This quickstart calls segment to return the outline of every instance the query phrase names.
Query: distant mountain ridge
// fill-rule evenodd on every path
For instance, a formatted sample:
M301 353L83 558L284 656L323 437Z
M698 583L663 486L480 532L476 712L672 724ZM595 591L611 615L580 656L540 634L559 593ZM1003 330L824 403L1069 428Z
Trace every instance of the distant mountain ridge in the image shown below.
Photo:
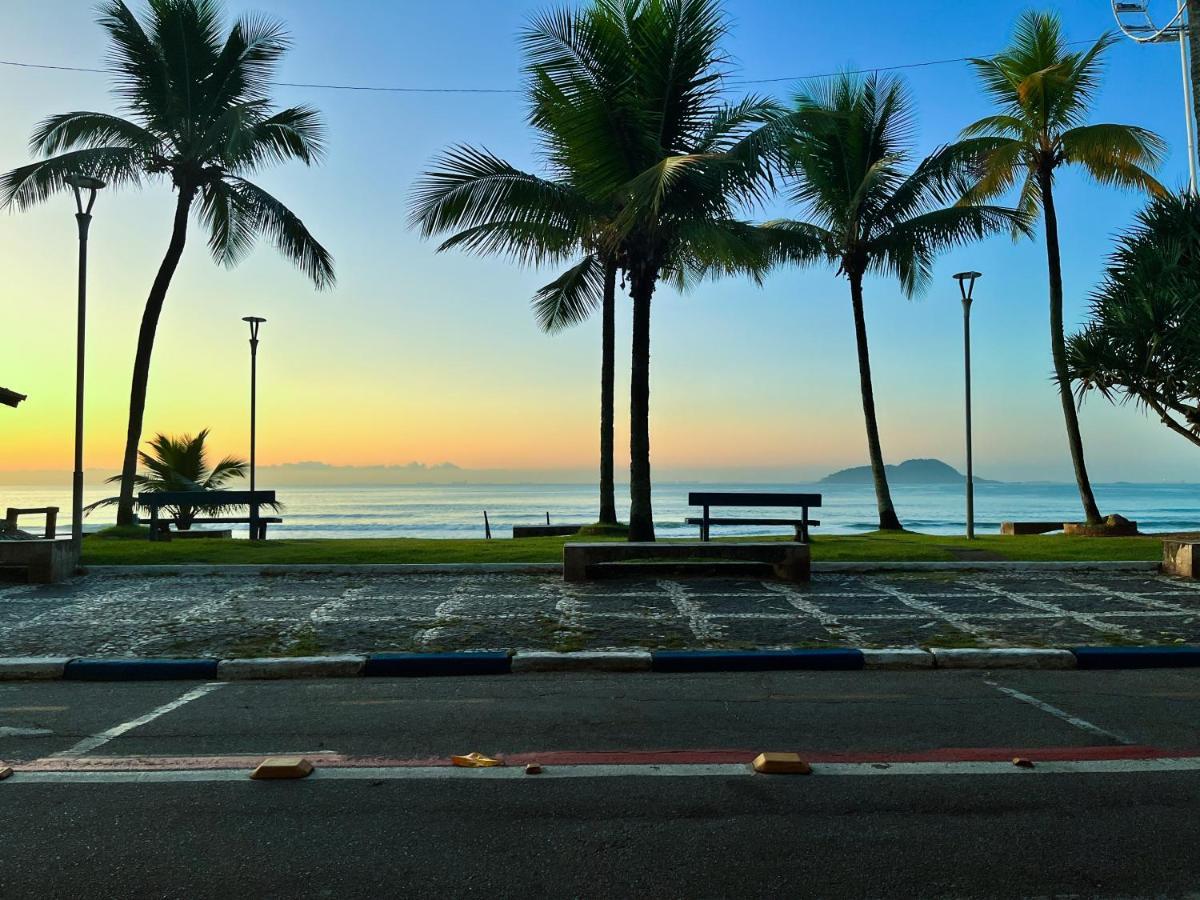
M965 475L943 461L935 459L909 459L897 465L886 465L885 469L890 484L961 484L965 482ZM826 484L869 484L873 482L870 466L860 466L840 470L824 477L819 483ZM990 479L986 479L975 476L975 483L999 483Z

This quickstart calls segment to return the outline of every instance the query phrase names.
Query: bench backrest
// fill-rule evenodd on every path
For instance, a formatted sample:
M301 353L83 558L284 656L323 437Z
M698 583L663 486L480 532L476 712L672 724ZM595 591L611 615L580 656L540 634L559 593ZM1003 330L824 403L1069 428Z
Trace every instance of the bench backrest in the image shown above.
M168 506L208 507L219 506L246 506L254 504L266 505L276 501L275 491L263 491L218 491L146 492L138 495L138 503L152 509Z
M805 493L764 492L691 492L688 496L688 503L693 506L783 507L820 507L822 503L822 495Z

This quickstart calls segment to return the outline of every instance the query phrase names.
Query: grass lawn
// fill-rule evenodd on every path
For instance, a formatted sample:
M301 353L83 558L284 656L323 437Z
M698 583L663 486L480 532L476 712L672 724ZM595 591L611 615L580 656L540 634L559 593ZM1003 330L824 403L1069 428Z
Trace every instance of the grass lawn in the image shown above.
M503 563L560 563L563 543L581 538L481 539L279 539L256 544L245 540L193 540L151 543L143 537L98 534L85 537L82 560L85 565L230 564ZM990 534L968 542L964 537L926 535L908 532L897 534L876 532L860 535L815 537L811 543L814 561L949 561L967 559L1003 559L1017 561L1155 561L1162 557L1162 541L1157 537L1107 538L1066 537L1061 535L1008 537ZM617 538L593 534L583 539L591 541Z

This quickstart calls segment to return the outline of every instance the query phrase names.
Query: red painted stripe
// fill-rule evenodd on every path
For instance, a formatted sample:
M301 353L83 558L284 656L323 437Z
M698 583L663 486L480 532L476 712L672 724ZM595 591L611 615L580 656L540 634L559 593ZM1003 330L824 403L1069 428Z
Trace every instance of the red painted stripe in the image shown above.
M430 767L451 766L449 757L418 758L354 757L324 752L280 752L255 755L185 756L88 757L69 759L47 757L30 762L11 764L15 772L154 771L158 770L251 769L268 756L307 756L318 767L345 768ZM995 762L1006 762L1017 756L1035 761L1070 761L1123 760L1200 757L1200 749L1177 750L1142 746L1086 746L1078 747L1008 748L944 748L906 752L798 751L803 758L814 763ZM546 766L621 765L750 764L759 751L753 750L642 750L634 751L557 751L496 754L510 766L536 762Z

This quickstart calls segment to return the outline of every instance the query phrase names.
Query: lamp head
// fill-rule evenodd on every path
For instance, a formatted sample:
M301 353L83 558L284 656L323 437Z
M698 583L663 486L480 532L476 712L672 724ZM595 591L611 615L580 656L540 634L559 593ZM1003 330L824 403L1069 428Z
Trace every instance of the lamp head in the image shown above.
M77 211L80 216L89 216L96 200L97 192L105 187L106 183L101 179L89 176L79 175L70 175L65 177L64 181L73 191L77 206ZM82 194L85 190L90 193L85 204Z
M261 324L265 322L265 318L253 316L243 317L243 321L248 322L250 329L250 339L252 343L256 344L258 339L258 334Z
M978 278L982 277L982 273L971 271L957 273L953 276L959 283L963 300L967 302L971 301L975 283Z

